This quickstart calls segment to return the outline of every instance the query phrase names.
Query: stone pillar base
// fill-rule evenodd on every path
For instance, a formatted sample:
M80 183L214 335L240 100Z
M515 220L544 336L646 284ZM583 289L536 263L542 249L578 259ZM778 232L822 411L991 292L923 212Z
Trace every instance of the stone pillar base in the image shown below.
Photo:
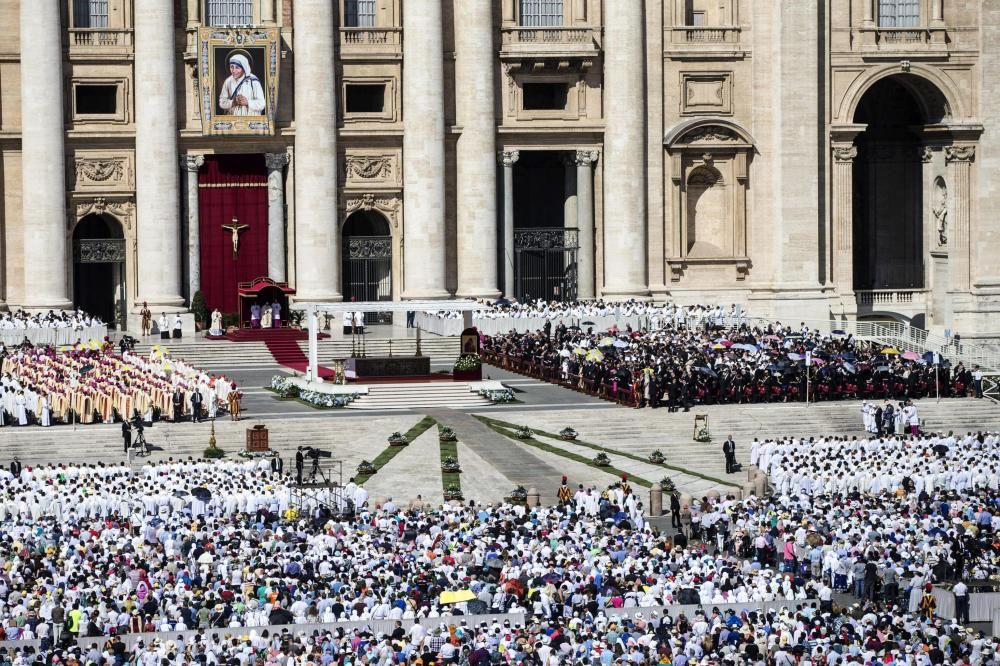
M452 298L451 293L445 290L427 289L428 290L415 289L413 290L404 290L402 296L402 300L443 300Z

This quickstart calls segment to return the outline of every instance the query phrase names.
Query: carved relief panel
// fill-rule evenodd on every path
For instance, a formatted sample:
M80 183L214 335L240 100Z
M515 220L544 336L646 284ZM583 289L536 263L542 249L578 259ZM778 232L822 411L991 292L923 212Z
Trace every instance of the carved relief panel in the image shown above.
M132 154L103 155L77 152L74 158L73 165L74 172L73 176L74 192L129 192L135 189L135 173Z
M360 154L349 153L344 156L342 171L344 187L348 189L392 189L399 188L402 183L402 177L398 153L388 153L374 154L370 153Z

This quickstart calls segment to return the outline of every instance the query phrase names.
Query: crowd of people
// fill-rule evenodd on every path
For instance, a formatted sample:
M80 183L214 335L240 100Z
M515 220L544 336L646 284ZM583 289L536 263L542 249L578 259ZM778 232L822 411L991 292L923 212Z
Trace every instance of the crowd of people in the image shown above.
M702 404L799 401L808 398L815 401L856 398L877 399L912 399L930 396L964 396L974 389L981 394L979 369L930 363L931 359L839 334L822 334L803 325L797 328L778 324L759 327L746 325L693 327L672 322L645 331L617 330L602 332L561 323L532 332L484 336L483 351L487 361L546 380L571 385L609 399L628 402L632 405L680 409Z
M28 344L0 350L0 425L32 425L50 426L56 423L112 423L137 417L146 424L161 419L178 420L203 416L214 418L220 408L238 412L240 395L235 383L224 376L214 377L170 356L167 349L156 346L145 356L134 353L125 346L120 354L115 352L113 345L94 341L63 349Z
M97 317L78 309L72 311L60 311L50 310L45 313L29 313L22 310L0 313L0 330L22 330L42 328L70 328L74 330L81 330L93 326L98 326L104 323Z
M505 299L491 300L479 299L480 307L472 313L475 319L511 319L542 318L552 320L586 319L590 317L618 316L623 317L648 317L653 328L658 328L662 325L679 325L709 323L719 326L726 325L738 325L747 321L747 315L739 305L683 305L671 303L657 304L635 301L616 302L600 300L592 301L561 301L529 300L522 302ZM456 311L435 311L426 314L444 319L461 319L464 313Z
M0 474L0 639L43 639L38 652L7 652L11 664L64 663L215 664L446 663L463 664L781 664L996 664L997 640L936 617L931 582L984 580L1000 574L1000 436L989 433L754 442L750 460L769 476L774 492L766 497L705 497L691 503L688 528L672 535L658 532L628 508L642 508L626 478L608 489L578 487L556 506L476 505L375 504L356 483L300 505L292 500L292 478L270 459L230 462L172 461L133 467L101 464L23 467L17 462ZM414 628L298 631L295 624L416 620ZM464 623L463 618L487 612L524 615L524 622ZM126 648L121 635L141 631L168 632L159 639ZM445 606L442 592L471 590L468 600ZM834 591L854 593L859 601L835 604ZM670 605L701 604L694 613L671 612ZM69 657L73 638L89 639ZM170 635L187 630L202 630L197 638ZM762 602L778 602L779 608L762 611ZM730 602L733 612L713 608Z

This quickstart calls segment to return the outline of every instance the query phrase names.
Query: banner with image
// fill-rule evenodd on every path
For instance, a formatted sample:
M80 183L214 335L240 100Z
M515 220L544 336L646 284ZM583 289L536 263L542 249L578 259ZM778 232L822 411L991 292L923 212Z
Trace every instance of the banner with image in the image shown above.
M279 78L280 37L278 28L207 28L200 29L198 59L200 112L204 135L274 135Z

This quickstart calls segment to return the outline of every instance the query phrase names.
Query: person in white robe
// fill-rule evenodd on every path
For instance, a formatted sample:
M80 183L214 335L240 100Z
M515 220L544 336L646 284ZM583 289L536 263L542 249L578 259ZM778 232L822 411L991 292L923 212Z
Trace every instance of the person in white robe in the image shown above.
M210 334L214 336L220 336L224 334L223 325L223 320L221 312L216 308L211 315L211 319Z
M281 328L281 304L276 301L271 304L271 312L273 324L273 328Z
M43 394L41 397L41 404L40 408L41 412L39 415L41 426L46 427L51 426L51 412L49 399L47 395Z
M259 304L254 303L250 308L251 314L251 328L259 328L260 326L261 308Z
M219 97L219 106L223 115L247 116L264 115L266 103L263 88L259 79L252 73L249 60L244 54L235 52L229 56L228 63L230 74L223 83Z
M272 311L269 304L265 304L262 309L262 313L260 327L266 329L271 328L272 324Z
M23 391L20 391L16 396L14 400L15 404L15 417L19 425L22 426L27 425L28 422L27 417L26 402Z

